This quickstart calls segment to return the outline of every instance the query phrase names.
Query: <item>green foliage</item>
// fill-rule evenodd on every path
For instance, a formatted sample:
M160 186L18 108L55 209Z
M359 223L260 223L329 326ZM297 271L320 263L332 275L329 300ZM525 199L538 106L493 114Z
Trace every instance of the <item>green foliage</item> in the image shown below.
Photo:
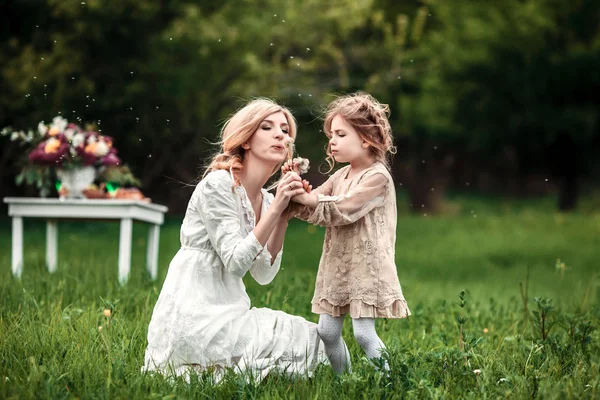
M38 191L40 197L48 197L52 190L56 177L54 170L45 166L37 165L27 165L22 168L20 173L16 176L15 181L17 185L27 184L28 185L33 185Z
M418 101L411 106L416 123L431 135L466 145L468 150L493 151L499 146L514 145L522 157L531 157L539 163L543 161L545 146L551 144L562 131L573 137L576 143L585 146L593 142L600 123L594 104L598 102L597 91L592 89L600 87L598 68L600 60L600 36L597 29L599 7L597 2L583 0L565 3L553 0L515 2L511 0L490 2L463 1L456 4L437 0L429 0L428 3L439 27L428 33L415 53L415 61L428 66L417 71L421 85Z
M140 187L141 183L132 173L128 165L123 165L121 166L116 166L106 167L100 170L99 174L97 179L101 182L110 182L116 184L120 186L127 186Z

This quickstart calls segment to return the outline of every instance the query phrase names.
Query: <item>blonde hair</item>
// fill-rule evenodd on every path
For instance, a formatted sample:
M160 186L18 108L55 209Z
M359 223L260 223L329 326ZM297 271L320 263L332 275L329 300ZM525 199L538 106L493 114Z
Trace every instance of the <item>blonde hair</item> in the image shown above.
M258 129L262 121L269 116L277 112L281 112L285 115L289 128L289 134L294 140L296 136L297 126L294 117L288 109L267 98L259 98L251 101L237 111L226 121L221 130L220 139L218 143L221 147L219 153L214 156L207 168L203 176L212 171L223 170L232 170L234 173L234 185L240 185L238 174L243 170L244 148L243 150L242 145L247 142ZM281 166L280 164L273 169L272 174L278 171ZM292 156L291 152L291 148L288 148L288 158Z
M338 114L356 130L361 138L367 143L375 159L389 168L389 159L391 155L396 153L396 149L393 143L393 136L388 117L390 113L388 104L382 104L369 94L364 92L356 92L356 93L344 95L337 98L329 104L325 112L324 125L325 134L329 137L332 135L331 126L333 120ZM335 162L328 142L326 153L327 156L326 160L330 167L329 173L334 168Z

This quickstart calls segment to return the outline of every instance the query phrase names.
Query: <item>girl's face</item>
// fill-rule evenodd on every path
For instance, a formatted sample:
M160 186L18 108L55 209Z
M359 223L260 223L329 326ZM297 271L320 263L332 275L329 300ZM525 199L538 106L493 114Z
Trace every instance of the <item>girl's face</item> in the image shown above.
M287 149L286 145L289 135L289 127L288 122L283 112L277 112L266 117L260 124L257 130L243 147L246 151L246 156L252 157L267 163L272 164L282 163L287 157Z
M346 120L341 115L336 115L333 119L331 125L331 134L329 144L331 153L336 162L345 163L352 163L356 161L363 161L368 159L370 155L368 146L362 139L352 125L348 124Z

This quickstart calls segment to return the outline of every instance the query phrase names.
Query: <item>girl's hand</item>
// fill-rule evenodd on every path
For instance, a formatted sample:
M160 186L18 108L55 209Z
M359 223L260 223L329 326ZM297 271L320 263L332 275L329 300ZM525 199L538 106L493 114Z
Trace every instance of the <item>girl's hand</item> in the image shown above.
M291 198L300 194L306 193L304 185L299 175L294 172L287 172L283 177L277 187L277 189L273 204L279 212L283 212L287 207Z
M303 186L306 193L311 193L312 189L312 185L310 185L309 180L308 182L305 178L303 181L302 179Z

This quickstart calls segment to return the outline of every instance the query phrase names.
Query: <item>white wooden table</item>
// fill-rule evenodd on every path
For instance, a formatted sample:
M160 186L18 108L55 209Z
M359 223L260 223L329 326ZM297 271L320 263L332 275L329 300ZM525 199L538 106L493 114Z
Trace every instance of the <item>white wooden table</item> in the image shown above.
M134 200L74 199L12 198L4 198L4 202L9 205L8 213L12 220L12 271L13 275L20 278L23 270L23 218L29 217L47 219L46 256L47 267L50 272L54 272L57 267L57 241L58 237L57 224L57 219L79 219L120 220L120 230L118 264L119 281L122 285L128 280L131 264L132 222L136 220L151 224L148 238L146 264L147 269L153 280L157 274L160 225L164 222L164 214L168 211L167 207L161 205Z

